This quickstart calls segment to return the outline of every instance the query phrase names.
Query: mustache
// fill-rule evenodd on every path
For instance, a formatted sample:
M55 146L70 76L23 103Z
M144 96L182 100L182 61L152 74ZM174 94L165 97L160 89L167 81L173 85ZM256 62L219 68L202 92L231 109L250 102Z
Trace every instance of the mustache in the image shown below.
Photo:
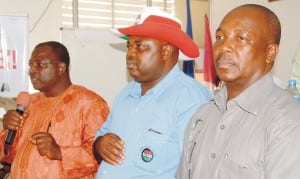
M137 62L133 60L127 60L126 63L127 66L136 65L137 65Z
M224 54L226 55L219 54L221 55L218 55L214 57L215 59L214 61L216 65L221 64L227 64L234 65L236 64L231 56Z

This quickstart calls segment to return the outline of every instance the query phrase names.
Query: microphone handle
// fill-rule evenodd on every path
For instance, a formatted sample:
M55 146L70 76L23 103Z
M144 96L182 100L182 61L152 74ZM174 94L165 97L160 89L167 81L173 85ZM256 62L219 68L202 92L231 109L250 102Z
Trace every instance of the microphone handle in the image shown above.
M15 130L10 130L9 128L8 133L5 140L5 144L11 145L13 142L17 131ZM25 111L17 108L16 111L21 115L23 115L24 112Z
M5 140L5 144L11 145L13 142L16 134L16 130L11 130L9 129Z

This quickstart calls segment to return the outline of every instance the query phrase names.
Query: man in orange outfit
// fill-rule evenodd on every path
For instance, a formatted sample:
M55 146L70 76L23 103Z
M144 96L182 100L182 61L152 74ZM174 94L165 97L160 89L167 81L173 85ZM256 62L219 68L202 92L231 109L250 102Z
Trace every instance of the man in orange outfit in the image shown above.
M11 178L20 179L60 179L65 178L69 179L74 178L90 179L94 178L98 165L97 161L93 158L92 145L97 130L105 120L109 112L109 108L105 100L93 92L81 86L72 84L69 74L69 55L65 46L57 42L52 41L42 43L36 46L29 61L29 74L34 88L41 92L30 95L30 102L22 116L18 114L15 110L9 110L3 117L3 125L4 129L0 134L0 156L3 162L12 162L11 171ZM7 156L4 153L4 140L8 130L16 130L17 134Z

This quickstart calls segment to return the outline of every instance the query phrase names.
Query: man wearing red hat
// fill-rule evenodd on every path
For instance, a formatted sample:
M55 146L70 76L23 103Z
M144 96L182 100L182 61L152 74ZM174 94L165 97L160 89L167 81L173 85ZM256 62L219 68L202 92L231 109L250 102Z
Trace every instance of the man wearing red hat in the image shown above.
M130 75L134 80L127 85L119 94L115 99L111 112L105 124L99 130L94 145L94 151L95 155L101 163L96 178L101 179L127 179L131 178L156 179L174 179L176 170L182 150L183 138L185 128L189 120L195 112L198 107L209 100L212 96L210 91L205 87L192 78L184 74L178 67L178 57L180 52L189 57L194 58L199 56L199 48L187 34L181 30L181 24L178 19L163 11L153 8L146 8L138 17L134 25L126 28L120 28L115 31L120 35L126 35L127 39L127 49L126 62L128 71Z

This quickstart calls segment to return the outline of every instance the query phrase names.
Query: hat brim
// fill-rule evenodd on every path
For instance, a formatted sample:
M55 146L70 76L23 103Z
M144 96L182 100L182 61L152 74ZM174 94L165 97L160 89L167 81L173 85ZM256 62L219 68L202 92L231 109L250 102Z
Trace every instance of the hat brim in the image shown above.
M163 40L175 46L180 49L181 52L186 56L192 58L197 58L199 55L199 49L197 45L195 43L186 33L179 29L171 26L169 26L162 24L157 23L153 23L147 22L149 23L145 23L132 26L124 28L119 28L114 30L113 33L119 33L119 35L122 39L121 35L134 36L141 36L159 39L159 40ZM125 38L126 39L127 38L123 36L123 38Z

